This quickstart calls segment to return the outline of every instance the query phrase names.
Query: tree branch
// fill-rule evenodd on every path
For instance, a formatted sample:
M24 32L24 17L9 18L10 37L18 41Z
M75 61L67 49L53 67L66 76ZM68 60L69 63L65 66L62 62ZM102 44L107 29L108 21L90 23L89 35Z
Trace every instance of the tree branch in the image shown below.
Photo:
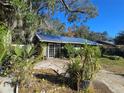
M64 0L60 0L60 1L70 13L71 12L83 13L83 14L87 11L83 10L79 10L79 9L74 10L70 8L69 7L65 2Z
M0 0L0 5L6 8L10 9L14 9L12 5L8 2L6 1L7 2Z

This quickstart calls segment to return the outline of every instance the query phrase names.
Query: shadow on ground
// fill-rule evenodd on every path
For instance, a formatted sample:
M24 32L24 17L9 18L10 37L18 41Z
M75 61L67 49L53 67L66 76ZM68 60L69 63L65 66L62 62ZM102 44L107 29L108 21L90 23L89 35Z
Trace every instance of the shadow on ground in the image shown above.
M117 74L115 75L119 75L124 77L124 74Z
M63 85L63 84L69 87L74 90L76 90L76 86L71 86L71 83L70 78L64 77L57 75L49 74L51 75L47 74L34 74L35 77L39 79L44 79L54 84ZM75 83L75 85L76 85L76 84Z
M34 74L35 77L41 79L45 79L55 84L60 84L60 85L64 83L69 79L67 78L66 78L54 75L50 74L51 75L43 74Z
M35 77L40 79L44 79L54 84L56 84L60 85L60 86L64 84L64 85L69 87L73 90L77 90L77 85L78 84L74 83L74 81L71 81L73 80L68 77L64 77L60 75L59 77L59 75L47 74L34 74ZM86 81L82 81L80 84L80 89L83 90L81 89L85 89L90 85L90 81L88 80L84 80Z

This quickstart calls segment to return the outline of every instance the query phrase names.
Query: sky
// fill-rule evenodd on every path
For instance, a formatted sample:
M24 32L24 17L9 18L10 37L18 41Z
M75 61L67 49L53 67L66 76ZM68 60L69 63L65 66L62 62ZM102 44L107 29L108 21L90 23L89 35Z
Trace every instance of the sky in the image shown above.
M96 7L98 11L98 15L99 14L96 18L88 20L85 24L86 26L87 24L88 28L89 26L91 31L100 32L107 31L109 36L114 38L120 31L124 30L124 0L91 0L92 2ZM60 13L56 15L60 20L68 26L70 26L73 24L68 23L66 19L65 21L65 16L62 14Z
M91 30L99 32L106 31L108 32L109 36L113 37L117 36L117 32L118 33L123 30L124 30L124 0L92 0L93 4L97 7L98 11L98 15L99 14L96 18L90 20L86 23L90 28Z

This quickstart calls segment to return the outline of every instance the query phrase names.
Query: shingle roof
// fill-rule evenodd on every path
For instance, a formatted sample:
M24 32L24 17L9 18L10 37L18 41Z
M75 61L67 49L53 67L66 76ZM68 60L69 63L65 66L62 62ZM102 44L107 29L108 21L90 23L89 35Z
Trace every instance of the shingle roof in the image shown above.
M90 45L99 45L99 44L93 41L88 40L86 39L80 38L70 37L64 36L60 36L50 35L44 34L38 31L37 33L36 31L36 35L40 41L44 42L48 42L61 43L65 43L78 44L85 44L86 43Z

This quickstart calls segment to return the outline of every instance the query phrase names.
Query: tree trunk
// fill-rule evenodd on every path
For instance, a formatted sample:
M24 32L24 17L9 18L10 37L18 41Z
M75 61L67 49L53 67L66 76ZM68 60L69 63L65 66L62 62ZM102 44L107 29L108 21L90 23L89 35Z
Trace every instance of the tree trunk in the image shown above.
M17 82L14 89L14 93L19 93L18 84L18 82Z
M79 93L80 89L80 79L78 79L77 82L77 89L78 93Z

